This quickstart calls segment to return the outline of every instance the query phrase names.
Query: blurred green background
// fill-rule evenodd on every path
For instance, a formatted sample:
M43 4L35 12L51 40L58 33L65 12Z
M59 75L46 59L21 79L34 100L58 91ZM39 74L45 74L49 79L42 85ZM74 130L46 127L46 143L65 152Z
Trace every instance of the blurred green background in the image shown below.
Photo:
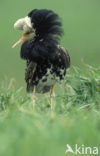
M4 0L0 0L0 54L0 80L3 80L6 76L8 79L13 78L17 81L17 85L20 86L24 86L25 83L24 80L25 61L21 60L20 57L20 45L18 46L14 49L11 48L14 43L20 38L21 34L21 32L14 30L13 25L17 19L26 16L28 12L35 8L42 9L51 9L55 11L55 12L59 14L62 20L65 34L61 41L61 44L68 49L69 53L71 57L71 61L72 65L75 65L82 66L82 60L86 63L91 64L99 67L100 47L100 0L26 0L28 1L22 0L8 0L10 1Z

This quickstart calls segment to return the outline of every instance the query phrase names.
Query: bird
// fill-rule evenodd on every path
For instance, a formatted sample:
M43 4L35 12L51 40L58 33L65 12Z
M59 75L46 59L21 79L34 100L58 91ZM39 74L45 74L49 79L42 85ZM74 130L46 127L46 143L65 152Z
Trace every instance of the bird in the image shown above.
M25 79L26 83L26 89L28 93L33 93L33 102L32 106L34 109L36 97L36 93L44 94L50 91L50 105L51 111L53 108L53 100L52 102L54 91L54 87L56 83L62 83L65 77L67 69L70 67L70 57L68 52L64 47L59 44L61 38L64 33L63 34L62 24L61 20L58 14L51 10L45 9L34 9L28 13L28 15L23 18L19 19L15 22L14 27L17 30L21 30L22 32L22 37L11 47L13 48L17 46L18 44L22 42L20 53L20 57L25 60L26 60Z

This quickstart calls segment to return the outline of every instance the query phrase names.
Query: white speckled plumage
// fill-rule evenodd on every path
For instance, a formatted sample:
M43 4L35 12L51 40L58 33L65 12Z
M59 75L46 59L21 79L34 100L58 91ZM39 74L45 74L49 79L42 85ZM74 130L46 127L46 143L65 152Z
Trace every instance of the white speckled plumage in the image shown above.
M38 84L37 87L37 91L41 93L43 88L43 87L47 86L51 86L55 85L56 82L62 83L64 79L64 72L65 70L63 69L59 69L59 73L62 77L62 79L60 79L60 77L56 75L53 71L53 67L51 64L51 67L47 69L47 71L45 75L40 79Z
M51 68L48 68L46 74L40 79L38 84L37 87L37 92L40 92L41 93L44 87L47 86L53 86L56 82L55 76L53 72L53 74L51 74L52 70L52 65Z

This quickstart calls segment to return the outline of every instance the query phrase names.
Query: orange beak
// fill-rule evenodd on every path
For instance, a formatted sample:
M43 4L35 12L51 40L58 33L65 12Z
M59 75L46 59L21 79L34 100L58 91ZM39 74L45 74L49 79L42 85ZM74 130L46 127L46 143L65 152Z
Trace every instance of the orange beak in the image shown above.
M16 46L25 40L24 36L22 36L22 38L13 45L12 48L16 47Z
M12 47L13 48L22 42L26 40L28 40L32 39L32 34L31 32L28 36L26 33L27 32L23 32L21 39L15 43Z

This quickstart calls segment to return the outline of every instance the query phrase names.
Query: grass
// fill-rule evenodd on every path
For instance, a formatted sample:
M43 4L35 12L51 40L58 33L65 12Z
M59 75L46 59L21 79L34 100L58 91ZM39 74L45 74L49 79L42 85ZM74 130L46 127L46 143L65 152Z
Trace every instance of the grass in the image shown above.
M53 111L50 111L49 102L49 97L48 93L43 96L38 95L36 102L35 111L32 110L32 95L22 95L21 89L17 90L15 89L13 84L13 80L11 80L10 84L4 84L7 82L3 82L0 91L0 156L65 156L66 144L68 144L73 147L76 143L79 146L85 145L83 146L95 147L100 145L100 85L100 69L89 66L86 66L85 70L75 67L74 66L73 70L68 72L65 82L61 86L61 91L60 95L55 94L53 101L54 105ZM72 155L68 153L67 156Z

